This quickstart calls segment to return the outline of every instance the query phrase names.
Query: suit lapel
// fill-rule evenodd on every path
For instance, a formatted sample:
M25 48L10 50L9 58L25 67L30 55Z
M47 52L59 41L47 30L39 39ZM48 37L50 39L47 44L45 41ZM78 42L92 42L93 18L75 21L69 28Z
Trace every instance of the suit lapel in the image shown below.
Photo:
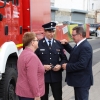
M87 40L84 40L83 42L78 45L75 49L73 49L72 53L70 55L70 60L73 55L73 53L77 52L81 47Z

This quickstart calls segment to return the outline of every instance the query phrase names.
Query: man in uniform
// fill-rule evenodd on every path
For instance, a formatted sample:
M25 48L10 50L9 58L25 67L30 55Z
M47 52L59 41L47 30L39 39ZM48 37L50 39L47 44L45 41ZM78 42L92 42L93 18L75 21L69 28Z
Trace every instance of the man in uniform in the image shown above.
M49 84L51 87L52 92L54 99L55 100L62 100L62 71L63 71L62 67L61 67L63 63L67 62L67 60L66 56L63 51L63 47L59 41L54 39L55 29L56 23L54 22L51 22L47 23L41 26L44 28L44 35L45 37L39 41L39 47L36 51L36 53L39 58L43 64L45 68L45 95L40 99L43 100L48 100L49 88Z

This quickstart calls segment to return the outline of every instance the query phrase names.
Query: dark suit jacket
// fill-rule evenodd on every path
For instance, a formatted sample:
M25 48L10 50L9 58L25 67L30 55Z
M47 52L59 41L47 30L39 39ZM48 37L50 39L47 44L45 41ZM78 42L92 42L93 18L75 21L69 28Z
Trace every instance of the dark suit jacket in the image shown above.
M78 87L82 87L91 86L93 83L92 67L92 48L88 41L86 40L82 42L79 46L74 49L68 44L64 45L64 47L70 54L69 62L68 63L66 67L66 80L68 85L71 86Z
M66 56L63 51L63 47L60 42L54 39L53 42L51 49L50 50L44 38L41 40L40 39L38 46L39 44L39 47L36 51L36 53L39 58L43 64L43 65L47 65L45 64L50 65L51 64L55 66L57 64L63 65L62 64L67 62L67 60ZM49 70L51 71L46 71L45 76L45 82L57 82L62 81L62 69L58 71Z

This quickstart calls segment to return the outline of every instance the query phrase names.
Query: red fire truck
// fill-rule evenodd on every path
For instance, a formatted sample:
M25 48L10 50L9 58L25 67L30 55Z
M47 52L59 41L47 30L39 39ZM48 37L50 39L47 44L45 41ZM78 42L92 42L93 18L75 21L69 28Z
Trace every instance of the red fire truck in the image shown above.
M22 48L22 37L24 33L24 32L29 31L34 31L37 35L43 33L42 26L41 28L42 24L43 24L50 21L51 16L50 0L0 0L0 100L17 100L16 97L15 90L17 75L17 61L18 57L23 49Z

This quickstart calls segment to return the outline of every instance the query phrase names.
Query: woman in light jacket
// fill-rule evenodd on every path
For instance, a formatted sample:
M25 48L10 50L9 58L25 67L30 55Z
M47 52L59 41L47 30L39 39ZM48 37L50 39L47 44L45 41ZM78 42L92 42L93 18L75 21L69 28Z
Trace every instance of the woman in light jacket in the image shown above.
M16 94L18 95L19 99L20 100L40 100L40 97L44 95L45 91L44 82L44 73L45 71L43 66L41 62L34 52L35 52L35 51L38 47L38 41L34 33L30 32L26 32L23 37L23 45L25 48L20 55L18 59L17 65L18 71L18 76L16 86Z

